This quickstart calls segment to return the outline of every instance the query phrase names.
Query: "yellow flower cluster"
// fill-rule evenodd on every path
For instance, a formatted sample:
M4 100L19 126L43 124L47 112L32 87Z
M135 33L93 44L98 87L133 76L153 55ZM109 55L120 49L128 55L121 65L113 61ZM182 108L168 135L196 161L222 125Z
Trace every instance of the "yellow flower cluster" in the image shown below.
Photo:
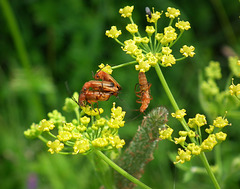
M171 136L173 132L173 129L169 127L166 129L159 129L159 134L160 134L159 138L162 139L167 139L171 140Z
M185 161L190 161L191 157L191 151L190 150L186 150L184 151L183 149L179 148L178 151L178 155L176 157L176 162L174 162L174 164L181 163L183 164Z
M230 125L227 119L223 117L219 116L214 120L212 125L209 125L209 128L206 128L205 131L208 135L207 139L202 140L201 130L200 132L201 127L207 124L206 118L205 115L199 114L195 114L197 115L193 118L189 118L188 123L189 130L187 131L179 131L179 136L177 139L175 136L173 140L172 137L173 129L168 126L168 129L164 128L159 130L159 138L162 139L167 139L176 144L182 145L183 149L179 148L175 163L183 163L187 161L190 161L192 156L197 155L204 151L211 151L214 147L216 144L220 143L225 140L226 140L227 134L221 131L226 126ZM178 119L179 119L183 118L186 114L186 109L181 109L183 110L178 110L174 113L172 113L172 116ZM191 143L187 143L187 138L188 136L191 141Z
M48 121L45 119L44 118L41 122L40 120L40 124L38 126L38 130L41 131L48 131L53 130L55 126L52 121Z
M126 112L121 110L123 109L120 107L115 108L115 103L113 103L113 108L110 110L112 111L110 120L107 123L110 128L114 128L117 129L124 126L125 121L123 121L124 117Z
M186 114L186 110L184 109L180 109L182 110L177 110L176 113L173 113L171 114L173 118L174 117L178 119L179 119L183 118Z
M95 148L102 150L107 150L121 148L124 146L125 142L124 140L119 138L118 133L118 128L123 127L125 122L123 120L126 112L122 111L122 107L116 107L114 102L111 111L111 117L109 120L99 115L104 112L102 108L98 109L99 108L92 109L90 106L82 107L82 112L79 114L77 114L78 119L75 119L70 122L66 122L64 117L56 110L48 114L49 120L44 119L39 122L39 124L32 124L30 129L29 129L23 133L28 137L38 137L42 140L45 141L50 150L48 150L51 154L55 153L82 154L86 154ZM43 138L46 136L41 134L46 131L48 135L56 139L53 141ZM57 136L54 135L55 131L51 132L53 129L57 129ZM69 110L69 103L64 106ZM69 149L64 148L65 145L67 145ZM72 152L70 149L69 147L72 147Z
M195 118L190 118L188 122L188 126L191 128L195 128L196 126L199 127L203 126L203 125L207 124L206 118L205 115L197 114L196 114Z
M148 25L145 30L148 36L140 35L137 24L134 23L132 16L134 6L127 6L120 9L119 12L123 18L129 17L130 23L126 25L126 30L132 34L132 39L128 39L123 42L120 41L116 38L121 34L121 30L117 30L116 26L112 26L111 30L107 30L106 34L107 36L115 39L122 46L122 50L128 54L135 59L138 64L134 66L136 70L142 72L147 72L150 68L156 66L158 63L162 66L166 67L174 65L177 61L187 57L192 57L196 54L194 52L195 48L192 46L188 46L184 45L180 50L183 56L183 57L176 59L172 53L171 46L173 46L185 30L191 29L189 21L176 21L175 26L178 30L178 33L173 26L173 20L180 15L180 11L177 9L169 7L167 8L166 17L170 18L170 23L167 27L163 28L163 32L158 32L157 23L161 17L162 12L155 11L153 7L152 13L149 8L146 8L146 17L148 22L154 24L154 26Z
M162 12L161 13L157 11L155 12L153 8L153 12L151 14L151 18L149 18L149 15L146 15L147 19L148 22L151 23L156 23L161 16Z

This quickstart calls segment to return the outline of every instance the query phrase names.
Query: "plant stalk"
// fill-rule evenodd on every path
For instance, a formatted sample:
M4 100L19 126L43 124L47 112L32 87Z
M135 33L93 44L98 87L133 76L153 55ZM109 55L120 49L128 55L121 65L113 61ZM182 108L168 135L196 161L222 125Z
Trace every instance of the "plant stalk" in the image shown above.
M145 189L152 189L146 185L128 173L116 164L111 160L104 154L100 151L99 150L95 150L95 154L99 156L101 158L109 165L119 173L132 182L136 184L142 188Z

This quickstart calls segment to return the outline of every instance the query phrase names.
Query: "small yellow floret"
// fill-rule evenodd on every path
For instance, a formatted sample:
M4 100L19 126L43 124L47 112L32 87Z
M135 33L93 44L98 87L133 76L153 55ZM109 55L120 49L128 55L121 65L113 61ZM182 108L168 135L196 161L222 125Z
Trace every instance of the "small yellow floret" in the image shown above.
M80 125L76 127L78 131L83 132L88 128L84 125Z
M181 30L187 30L191 28L190 25L191 24L187 21L179 21L174 25Z
M207 139L204 140L201 145L201 149L203 150L207 150L211 151L217 143L216 138L217 137L213 134L210 134Z
M150 69L151 65L150 66L149 61L145 60L145 61L142 59L138 59L140 60L137 60L139 64L137 65L135 65L135 69L138 71L139 70L141 72L146 72Z
M205 131L206 133L211 134L213 131L215 127L213 125L209 125L209 128L206 128Z
M206 124L207 124L206 118L205 115L197 114L196 113L195 119L195 123L196 123L198 127L200 127Z
M188 132L186 131L179 131L179 135L185 137L187 136Z
M187 147L191 152L193 155L199 155L201 152L201 147L196 145L195 143L189 143Z
M227 136L227 134L222 132L219 132L215 134L217 139L217 140L221 141L225 141Z
M152 26L146 26L146 30L145 30L150 37L155 31L154 27Z
M161 58L162 64L165 66L173 66L171 65L176 64L176 60L174 56L171 54L167 55L163 55Z
M180 51L185 57L189 57L187 56L193 57L195 54L194 50L196 49L192 46L188 47L190 46L184 45L180 50Z
M117 30L117 27L116 26L112 26L110 30L107 30L105 34L107 34L105 35L111 38L118 38L119 35L121 35L121 30Z
M55 126L52 121L47 121L46 119L42 119L44 120L40 121L40 124L38 126L38 130L41 131L49 131L53 129L54 129Z
M191 129L188 133L188 135L191 139L192 138L196 136L196 133L192 130Z
M86 114L90 116L96 116L101 114L105 111L101 108L96 108L92 109L92 107L88 105L84 107L83 105L81 108L85 113Z
M119 138L119 136L115 136L113 137L112 135L110 138L109 136L109 141L114 148L115 146L118 150L118 148L122 148L125 144L125 141L124 140Z
M113 104L113 108L111 108L112 113L111 114L111 118L107 123L110 128L116 128L123 127L125 122L124 120L123 122L124 117L126 113L124 110L123 112L121 107L119 107L115 108L115 101Z
M132 39L136 42L134 43L141 43L142 42L142 38L138 36L134 36L134 39Z
M179 10L174 8L168 7L167 10L166 14L165 12L166 16L167 17L168 17L172 19L178 17L180 15L180 11Z
M127 6L125 7L120 9L119 12L120 13L122 17L126 18L127 17L131 17L132 15L132 11L133 13L134 6Z
M162 47L162 53L166 55L172 54L171 53L172 51L173 50L168 47Z
M191 157L191 152L192 151L188 150L185 151L179 148L178 151L178 156L176 156L176 162L174 162L174 164L181 163L182 164L186 161L190 161Z
M126 30L132 34L134 34L138 32L138 26L135 24L129 24L126 26Z
M176 113L173 113L171 114L173 118L174 117L178 119L179 119L183 118L186 114L186 110L184 109L180 109L182 110L177 110Z
M95 124L98 126L104 126L105 122L106 124L106 119L105 118L101 118L97 120L96 119Z
M157 11L155 12L153 8L153 12L151 14L151 18L149 18L149 15L146 15L147 19L148 22L152 23L156 23L160 17L162 13L161 11L161 13Z
M77 127L74 125L72 124L74 123L65 123L63 127L63 130L67 131L71 131L70 132Z
M101 70L109 74L112 74L112 70L113 71L110 65L106 64L105 66L102 62L98 67L101 69L97 71L100 71Z
M175 144L179 144L183 145L184 141L185 143L186 137L181 136L182 137L177 138L174 138L175 142Z
M72 137L72 136L71 132L67 131L59 131L59 135L57 135L57 138L61 141L69 141Z
M126 51L126 54L130 54L130 55L134 54L137 49L138 49L137 45L136 45L134 40L131 39L129 40L124 41L124 45L126 46L122 47L123 51Z
M239 97L240 95L240 84L234 85L233 82L231 86L230 84L229 91L231 95L236 95L234 96Z
M173 132L173 129L169 127L166 129L159 129L159 134L160 134L159 138L164 140L165 139L170 139Z
M194 128L196 125L195 118L189 118L188 122L188 126L191 128Z
M90 123L90 118L86 116L80 118L80 122L84 125L88 125L89 121Z
M108 142L106 138L97 138L92 141L92 145L95 147L104 147L108 145Z
M149 38L147 37L143 37L141 40L141 42L145 44L149 43Z
M48 151L52 154L54 154L56 152L57 153L61 151L64 147L64 146L65 145L58 140L53 141L55 142L49 141L47 143L48 148L49 146L49 150Z
M176 33L174 28L171 26L167 26L169 27L165 27L164 30L164 34L160 41L162 45L163 44L164 45L169 43L173 41L177 38L177 33Z
M84 139L76 141L73 148L74 150L74 154L80 153L84 153L90 149L90 147L89 140L87 139Z
M229 125L228 120L223 118L223 117L220 116L216 118L213 122L213 126L220 128L222 128L228 125Z
M115 117L120 117L124 118L124 117L126 113L125 111L122 111L122 107L118 106L117 108L115 107L116 103L114 101L113 106L111 109L111 113L112 111L111 116L117 118Z
M146 60L149 65L154 66L157 64L158 60L155 55L151 52L150 52L146 54L147 60Z
M156 40L160 41L163 37L163 33L157 33L155 36Z

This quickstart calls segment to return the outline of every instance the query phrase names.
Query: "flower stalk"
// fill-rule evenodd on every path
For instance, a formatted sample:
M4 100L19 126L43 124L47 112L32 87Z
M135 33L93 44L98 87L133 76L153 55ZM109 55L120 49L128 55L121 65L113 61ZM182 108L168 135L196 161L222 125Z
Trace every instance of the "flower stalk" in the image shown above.
M142 188L145 189L152 189L146 185L128 173L116 164L111 160L104 154L100 151L98 150L96 150L94 151L96 155L97 155L101 158L109 165L115 170L126 178L130 180L132 182L136 184Z

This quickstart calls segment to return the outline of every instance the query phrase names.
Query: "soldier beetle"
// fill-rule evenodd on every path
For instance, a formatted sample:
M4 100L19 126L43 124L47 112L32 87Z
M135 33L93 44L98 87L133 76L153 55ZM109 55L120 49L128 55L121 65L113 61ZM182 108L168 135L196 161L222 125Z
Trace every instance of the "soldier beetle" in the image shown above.
M112 76L105 72L101 70L99 71L95 74L94 79L98 80L101 79L103 81L109 81L113 83L114 83L114 85L119 89L117 90L121 90L121 87L118 83Z
M90 104L100 101L107 101L112 95L112 94L108 92L92 91L87 91L80 93L79 97L79 101L78 101L80 106L86 106L86 103L90 103Z
M119 95L118 94L118 88L115 86L113 82L107 81L100 81L92 80L90 81L85 83L82 88L81 92L84 93L86 91L95 91L104 92L108 92L112 93L115 96Z
M140 103L142 104L140 108L140 112L142 112L143 113L147 108L150 102L150 101L152 98L150 94L150 90L151 84L148 83L147 80L146 76L144 72L139 72L139 76L138 77L139 81L138 86L139 84L140 91L136 92L136 96L140 98L135 102ZM136 87L135 85L135 89L136 91Z
M87 102L88 103L92 104L92 103L100 101L106 101L113 95L117 97L119 92L121 89L120 85L118 83L112 76L101 70L95 74L94 79L96 79L97 80L92 80L87 82L83 85L82 89L79 95L79 105L81 106L85 106ZM101 81L98 80L102 79L101 80Z

